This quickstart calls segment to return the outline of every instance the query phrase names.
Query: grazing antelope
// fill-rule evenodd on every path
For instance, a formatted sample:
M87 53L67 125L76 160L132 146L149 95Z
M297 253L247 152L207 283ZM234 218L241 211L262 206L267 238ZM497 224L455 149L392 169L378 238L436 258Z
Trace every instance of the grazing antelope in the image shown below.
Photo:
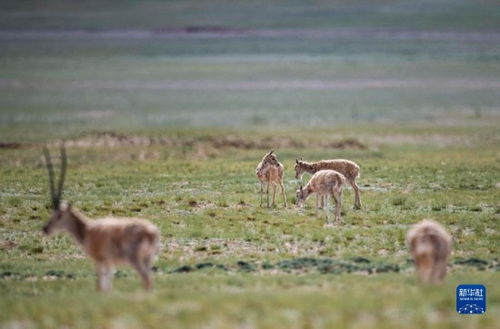
M317 193L316 206L316 216L318 215L319 199L324 200L324 204L326 215L327 225L332 225L329 221L328 198L331 195L335 201L336 205L335 210L335 221L340 224L341 206L342 190L345 183L346 179L341 173L333 170L320 170L313 175L305 187L300 186L296 193L297 205L301 208L309 196L314 193Z
M284 200L284 205L286 209L287 203L285 188L283 183L284 167L277 159L275 154L273 150L266 154L258 165L256 169L256 175L261 184L260 193L260 206L262 206L263 199L264 185L266 186L267 203L267 207L270 207L269 202L269 188L271 184L273 187L273 195L272 206L275 206L275 201L276 191L277 185L280 185L282 193Z
M406 239L408 247L415 263L419 280L424 283L438 283L442 281L446 274L448 258L451 252L452 246L452 239L450 235L443 226L434 221L428 219L424 219L419 223L413 226L408 232Z
M67 202L61 200L66 169L66 153L64 147L61 147L61 168L57 192L54 186L54 173L48 148L43 148L49 177L49 182L52 205L52 213L49 220L43 227L43 232L48 235L63 231L69 233L82 247L87 255L95 264L97 276L97 288L101 291L110 291L112 287L112 277L115 265L126 263L130 264L140 275L145 289L151 289L152 283L150 269L154 256L158 253L160 232L156 226L150 222L142 219L130 218L105 218L98 220L90 220L80 213Z
M343 159L329 160L324 160L316 162L307 162L302 160L296 159L295 169L296 175L296 179L301 179L304 172L309 172L307 173L313 174L321 170L329 169L334 170L344 175L347 180L352 187L354 191L355 195L355 204L354 209L361 209L361 202L360 197L359 188L355 181L360 175L360 168L357 164L352 161Z

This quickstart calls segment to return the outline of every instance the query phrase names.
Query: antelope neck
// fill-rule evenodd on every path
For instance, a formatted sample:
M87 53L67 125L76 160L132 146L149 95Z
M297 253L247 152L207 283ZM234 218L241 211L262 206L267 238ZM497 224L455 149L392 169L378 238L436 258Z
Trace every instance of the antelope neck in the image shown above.
M307 196L311 195L313 192L312 188L311 188L310 184L307 184L303 189L307 194Z
M305 162L303 162L303 166L306 172L313 174L316 172L316 171L313 165L309 163Z
M73 229L71 232L79 243L83 244L84 241L86 236L88 223L86 219L80 214L76 213L73 211L71 211L71 217L73 221Z

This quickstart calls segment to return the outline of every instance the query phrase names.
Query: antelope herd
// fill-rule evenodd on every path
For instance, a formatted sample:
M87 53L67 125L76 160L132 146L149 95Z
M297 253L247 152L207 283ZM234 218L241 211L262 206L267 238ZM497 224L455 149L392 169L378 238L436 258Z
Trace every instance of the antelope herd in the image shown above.
M48 149L44 147L44 153L49 179L49 185L52 207L52 214L42 230L48 235L63 231L69 233L77 242L95 265L97 277L97 289L101 291L110 291L112 287L112 275L116 265L129 264L139 273L145 289L152 288L151 265L160 248L160 230L148 220L133 218L104 218L96 220L89 220L69 203L61 200L67 163L65 148L61 146L61 165L57 191L55 187L53 166ZM354 209L361 209L361 201L359 188L355 181L360 175L360 167L350 160L340 159L309 162L296 159L295 164L295 178L300 180L305 172L313 174L308 183L296 190L296 204L301 209L310 195L316 194L316 216L319 208L323 207L326 214L326 227L341 223L342 191L347 182L353 189L355 196ZM443 226L431 220L423 220L408 231L406 241L417 270L418 278L423 283L440 283L446 275L447 261L451 251L452 239ZM260 183L260 206L263 206L263 196L265 187L267 207L275 206L276 188L280 187L285 209L287 202L284 182L284 166L278 160L274 151L269 151L262 159L256 169L256 175ZM330 221L328 202L330 195L335 202L335 222ZM269 192L271 186L273 190L272 202L270 205Z

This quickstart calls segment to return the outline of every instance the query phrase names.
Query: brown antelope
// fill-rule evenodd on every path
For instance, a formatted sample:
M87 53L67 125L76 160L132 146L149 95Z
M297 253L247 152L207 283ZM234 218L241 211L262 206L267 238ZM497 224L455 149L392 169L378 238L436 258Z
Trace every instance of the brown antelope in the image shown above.
M320 198L324 202L324 206L326 214L327 226L332 225L329 220L328 197L331 195L335 201L336 206L335 209L335 221L340 224L342 191L346 178L340 173L333 170L320 170L313 175L305 187L300 186L296 193L297 203L298 207L303 207L303 205L309 196L315 193L317 194L316 205L316 217L318 214L319 202Z
M95 264L97 276L97 288L101 291L110 291L112 287L112 277L115 265L129 263L140 275L145 289L151 289L152 283L150 269L154 256L158 253L160 232L156 226L150 222L142 219L130 218L105 218L97 220L90 220L80 213L67 202L60 199L62 195L67 161L65 149L61 146L61 169L57 192L54 186L54 173L48 148L44 148L44 153L49 176L49 182L52 205L52 213L49 220L43 227L43 232L48 235L63 231L69 233L82 247L87 255Z
M415 262L416 267L419 280L424 283L431 283L435 284L441 282L446 275L447 265L448 258L451 252L452 246L452 239L450 235L443 226L432 220L425 219L413 226L408 232L406 239L409 250Z
M258 165L256 169L256 175L261 184L260 189L260 204L262 207L264 187L266 185L267 207L270 207L269 202L269 188L271 184L273 187L273 193L272 206L275 206L275 202L276 190L278 184L281 189L284 200L284 205L286 209L287 203L285 188L283 183L284 167L277 159L274 151L270 151L263 157L261 161Z
M295 169L296 175L296 179L301 179L304 172L309 172L307 173L313 174L321 170L329 169L334 170L344 175L347 180L352 187L354 191L355 195L355 204L354 209L361 209L361 202L360 197L359 188L355 181L360 175L360 168L357 164L352 161L343 159L329 160L324 160L316 162L307 162L302 160L296 159Z

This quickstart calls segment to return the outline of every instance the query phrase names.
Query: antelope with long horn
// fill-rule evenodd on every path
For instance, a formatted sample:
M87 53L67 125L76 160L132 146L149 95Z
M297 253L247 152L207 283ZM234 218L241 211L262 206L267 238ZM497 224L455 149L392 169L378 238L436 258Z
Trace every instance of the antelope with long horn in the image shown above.
M52 205L52 213L48 221L43 227L43 232L48 235L60 232L67 232L80 244L87 255L95 264L97 276L97 288L101 291L110 291L112 287L112 277L115 265L124 264L129 264L137 271L142 279L144 288L149 290L152 286L151 272L150 270L152 261L159 250L159 243L160 233L157 227L149 221L135 218L105 218L97 220L90 220L76 210L69 202L61 201L64 183L67 161L65 148L61 146L61 168L57 192L55 189L54 172L49 151L45 146L44 151L49 179L49 183Z

